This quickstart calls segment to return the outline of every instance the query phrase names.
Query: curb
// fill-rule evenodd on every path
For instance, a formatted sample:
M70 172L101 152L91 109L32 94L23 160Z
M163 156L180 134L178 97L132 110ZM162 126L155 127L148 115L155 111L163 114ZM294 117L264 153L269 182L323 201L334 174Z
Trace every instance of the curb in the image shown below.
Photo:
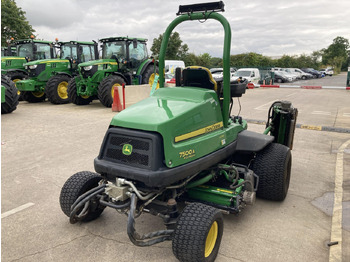
M262 88L294 88L311 89L335 89L346 90L350 90L350 87L340 86L308 86L300 85L302 86L294 85L255 85L255 88L261 87Z
M312 130L319 131L333 132L342 133L350 133L350 129L348 128L331 127L327 126L316 126L312 125L296 124L296 128ZM266 121L261 120L247 119L243 119L245 120L249 123L262 125L266 125Z

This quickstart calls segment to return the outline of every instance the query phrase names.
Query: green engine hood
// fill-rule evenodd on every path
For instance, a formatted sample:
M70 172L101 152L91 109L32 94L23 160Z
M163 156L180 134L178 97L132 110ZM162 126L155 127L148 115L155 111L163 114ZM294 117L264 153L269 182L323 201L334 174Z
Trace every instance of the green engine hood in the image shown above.
M166 163L168 167L174 167L199 158L221 148L227 144L227 133L223 128L221 108L215 91L206 89L191 87L174 87L172 88L159 88L153 95L130 107L116 115L111 121L111 125L121 127L156 132L161 134L163 138L165 158ZM236 134L242 130L242 127L237 125ZM230 140L236 139L231 135Z
M69 63L69 60L67 59L44 59L42 60L37 60L29 62L23 65L25 65L26 66L42 64L59 63Z
M95 60L89 61L82 63L79 64L79 67L83 67L96 65L107 64L116 64L116 65L118 64L115 59L98 59L100 60Z

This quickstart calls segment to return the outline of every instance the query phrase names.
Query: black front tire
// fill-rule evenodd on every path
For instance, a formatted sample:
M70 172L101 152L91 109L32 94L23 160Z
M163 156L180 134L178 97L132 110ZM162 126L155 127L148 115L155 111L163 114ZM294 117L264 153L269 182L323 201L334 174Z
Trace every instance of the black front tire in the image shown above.
M72 78L67 75L55 75L49 79L46 85L45 92L48 99L52 104L64 104L69 103L68 90L67 91L68 84L71 79Z
M98 87L98 97L101 103L106 107L111 107L113 102L114 87L115 85L119 86L123 86L121 85L126 83L122 77L115 75L111 75L103 79Z
M177 259L184 262L201 261L209 262L210 261L214 261L218 253L223 232L223 217L221 211L213 207L199 203L192 203L185 207L177 222L172 242L172 246L173 252Z
M1 85L5 87L6 88L5 93L5 102L1 103L1 114L7 114L12 112L16 109L19 102L18 101L19 97L17 92L17 88L15 86L14 82L10 80L11 79L5 76L6 75L1 75Z
M148 65L146 69L142 75L142 84L150 84L151 87L153 84L154 83L150 83L150 79L152 75L152 74L157 73L155 74L159 74L159 69L157 66L155 69L155 73L154 70L154 65L153 64L149 65ZM153 78L154 80L154 77Z
M64 214L70 217L71 211L71 207L78 197L92 188L97 187L99 182L103 178L96 173L91 172L87 171L82 171L73 175L66 181L61 190L60 197L59 199L61 208ZM91 206L88 213L82 221L86 221L85 222L93 220L99 217L103 211L105 207L103 206L89 205Z
M68 86L67 88L69 101L75 104L76 105L86 105L90 104L93 100L93 97L89 96L90 97L83 97L78 95L77 92L76 81L78 78L76 77L74 78L73 78L69 81Z
M28 78L28 74L25 73L20 71L11 71L7 73L6 72L6 77L7 76L16 84L17 81L23 80ZM18 89L17 93L19 96L18 100L21 101L23 101L23 94Z
M261 198L276 201L280 201L284 200L287 194L289 186L291 173L291 169L292 159L291 152L289 148L283 145L275 143L272 143L266 147L261 151L257 153L256 157L252 163L251 168L259 177L259 181L257 193L257 196Z

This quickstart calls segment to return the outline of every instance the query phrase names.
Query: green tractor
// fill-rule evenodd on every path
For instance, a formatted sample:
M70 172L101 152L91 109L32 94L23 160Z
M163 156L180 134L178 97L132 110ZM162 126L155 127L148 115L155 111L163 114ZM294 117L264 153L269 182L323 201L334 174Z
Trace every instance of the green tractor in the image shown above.
M12 112L16 109L19 102L18 101L19 95L18 97L17 89L13 81L5 75L1 75L1 114L7 114Z
M15 82L19 81L28 77L28 73L25 69L24 64L31 61L42 59L50 59L55 58L55 51L52 42L32 39L15 40L10 49L13 51L12 47L16 47L16 56L7 56L1 57L1 73L7 75L11 80ZM7 50L7 51L9 55L9 50Z
M33 103L44 101L46 96L50 102L54 104L61 104L68 103L69 101L67 89L69 81L77 74L79 64L85 62L96 59L98 55L97 44L96 42L91 42L72 41L68 42L60 42L56 43L60 53L60 59L50 59L38 60L26 63L25 67L28 71L30 79L23 80L16 83L18 90L23 93L23 100Z
M97 97L103 105L107 107L111 107L113 100L115 86L128 85L136 85L153 83L154 77L158 70L154 60L148 59L146 43L147 39L123 37L112 37L100 39L102 51L102 59L79 64L79 74L69 83L68 88L69 98L71 102L77 105L86 105L90 103Z
M119 113L113 118L102 143L99 155L93 160L96 173L87 171L78 172L69 178L61 189L60 204L62 210L70 219L71 223L92 220L98 218L107 206L127 215L127 233L132 243L138 246L149 246L171 239L173 254L181 261L214 261L218 253L224 229L223 214L239 214L246 205L254 204L256 196L276 201L283 201L287 195L291 174L292 157L291 152L297 115L297 110L288 101L275 101L269 111L267 128L263 134L247 131L247 122L239 116L230 116L233 98L242 96L246 92L247 81L240 79L230 83L230 61L231 29L229 23L218 11L224 11L224 2L180 6L177 18L169 25L164 34L159 57L159 71L164 72L165 53L172 30L181 23L187 21L205 21L211 19L219 21L223 26L225 34L223 52L223 79L214 80L209 70L202 67L189 67L176 72L176 87L164 88L164 73L160 74L159 88L149 97ZM148 213L157 217L164 222L165 229L140 235L135 228L135 219L144 213Z

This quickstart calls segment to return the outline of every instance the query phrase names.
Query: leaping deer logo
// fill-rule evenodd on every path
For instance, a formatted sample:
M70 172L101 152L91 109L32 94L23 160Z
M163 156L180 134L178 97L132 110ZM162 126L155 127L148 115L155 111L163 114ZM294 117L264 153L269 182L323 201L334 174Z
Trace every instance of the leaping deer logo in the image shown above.
M126 155L131 155L133 149L132 145L128 144L124 144L122 151L123 154Z

